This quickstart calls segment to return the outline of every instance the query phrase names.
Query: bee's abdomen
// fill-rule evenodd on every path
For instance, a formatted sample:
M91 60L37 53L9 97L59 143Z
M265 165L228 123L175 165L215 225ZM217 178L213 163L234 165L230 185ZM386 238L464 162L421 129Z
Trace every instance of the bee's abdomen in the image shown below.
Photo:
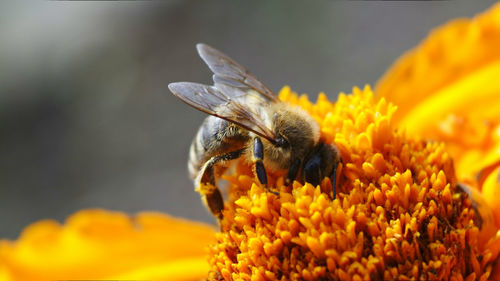
M191 179L195 179L203 165L213 156L220 155L243 148L248 138L248 133L235 125L225 120L212 116L208 116L201 125L195 137L192 142L190 149L188 163L188 169Z
M204 151L200 143L199 138L200 132L199 134L199 130L197 134L191 143L188 162L188 170L190 178L194 180L196 178L197 174L204 162L203 159Z

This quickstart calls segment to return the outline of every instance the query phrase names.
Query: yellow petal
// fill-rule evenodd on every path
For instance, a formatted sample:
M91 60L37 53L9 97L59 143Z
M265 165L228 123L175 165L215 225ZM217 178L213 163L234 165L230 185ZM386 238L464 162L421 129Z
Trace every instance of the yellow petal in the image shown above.
M395 116L395 120L399 121L428 98L434 98L437 93L443 92L449 94L450 89L454 89L453 85L457 83L469 87L464 89L458 89L456 99L469 98L462 95L472 92L473 97L480 96L487 97L483 90L489 92L498 88L498 82L495 76L490 74L498 73L498 66L494 66L500 61L500 5L499 3L486 12L472 19L456 19L434 30L421 44L398 59L379 81L375 91L379 97L384 97L398 105L399 109ZM485 73L489 77L472 79L468 76L476 76ZM470 87L469 83L478 83L479 88ZM500 102L498 98L488 102ZM465 79L470 81L467 84L461 81ZM482 104L482 108L491 104ZM429 114L435 114L440 112L429 112ZM460 102L451 100L450 102Z
M451 113L467 116L473 116L478 119L489 120L500 120L500 84L496 81L500 76L500 60L491 63L475 71L472 71L466 76L445 86L438 91L417 103L402 116L401 125L406 127L410 134L425 132L430 124L435 124L446 117ZM500 45L498 47L500 51Z
M1 280L57 280L80 279L103 279L182 280L195 280L202 279L208 271L205 248L215 240L214 231L210 226L170 217L161 213L145 212L132 217L119 212L114 212L97 210L83 210L71 216L63 226L52 220L40 221L27 227L17 241L0 240L0 277L5 277Z
M500 171L497 165L494 170L493 168L488 174L484 175L484 182L482 185L482 193L485 200L488 204L493 210L493 214L496 224L500 226L500 208L497 207L500 206L500 198L498 195L498 190L500 190L500 185L498 182L499 173Z

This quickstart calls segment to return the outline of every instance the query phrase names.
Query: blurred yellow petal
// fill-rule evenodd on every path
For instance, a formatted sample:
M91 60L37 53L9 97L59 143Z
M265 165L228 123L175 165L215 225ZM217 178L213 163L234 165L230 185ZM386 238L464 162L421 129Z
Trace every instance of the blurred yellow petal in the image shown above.
M493 169L486 175L484 177L484 182L482 185L482 193L488 205L493 206L498 206L492 209L494 209L493 215L495 219L496 224L500 226L500 207L499 209L500 203L500 197L498 196L498 192L500 189L500 185L498 181L500 169L498 166Z
M395 116L395 121L401 120L416 107L420 106L428 98L435 99L438 92L448 94L452 90L456 90L459 95L454 97L469 99L464 93L470 94L474 97L483 98L489 97L490 92L498 89L497 77L493 74L498 74L498 64L500 60L500 5L499 3L486 12L472 19L456 19L436 29L418 46L408 52L399 59L393 65L379 81L376 90L377 95L385 97L390 101L398 105L399 109ZM452 86L455 84L467 86L463 89ZM497 117L500 112L488 112ZM499 102L499 98L487 102ZM478 74L484 74L489 76L483 78ZM441 112L429 112L438 115ZM451 103L460 102L452 99Z
M0 241L0 276L5 280L57 280L80 279L113 279L180 280L199 280L205 276L208 269L205 248L214 241L214 230L208 226L170 217L161 213L145 212L132 217L122 213L99 210L83 210L68 218L63 226L52 220L40 221L29 226L25 229L18 240L14 242L5 240Z
M409 134L446 142L448 148L455 161L458 176L460 180L471 181L481 169L500 160L500 4L496 4L488 11L471 19L460 19L454 20L435 30L418 46L401 57L394 64L380 80L376 88L377 95L397 104L399 109L394 118L400 127L404 127Z
M192 258L181 258L158 264L144 267L139 269L114 276L108 279L115 280L187 280L200 280L206 277L208 269L208 265L205 254L201 256ZM199 248L203 250L203 247Z
M500 105L500 83L491 83L500 77L500 59L473 72L459 80L449 84L425 99L415 104L413 108L409 109L402 118L401 124L407 127L409 133L418 133L426 130L429 124L433 124L447 116L451 113L474 116L486 120L498 120L500 113L498 109Z

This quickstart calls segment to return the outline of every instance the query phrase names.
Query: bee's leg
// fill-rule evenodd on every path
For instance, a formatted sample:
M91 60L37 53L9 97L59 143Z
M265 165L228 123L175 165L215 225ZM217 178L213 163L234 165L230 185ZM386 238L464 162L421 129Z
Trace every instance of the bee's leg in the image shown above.
M267 189L267 176L265 168L263 164L263 156L264 158L263 152L264 150L262 142L259 137L255 137L254 140L253 150L253 154L254 172L260 183L264 185Z
M315 186L319 185L321 180L321 174L320 176L321 168L321 157L319 153L315 153L312 157L311 156L305 164L303 169L304 177L305 182L307 182Z
M222 211L224 208L224 204L222 195L220 191L216 186L215 180L214 169L215 165L220 162L232 160L239 158L243 153L244 149L231 152L225 154L212 157L204 166L199 183L208 183L215 188L207 190L205 190L202 192L205 196L206 202L212 214L222 220Z
M293 161L288 171L287 175L285 179L285 185L287 185L287 186L291 184L293 180L297 179L296 178L300 167L301 161L300 159L295 159L297 160Z
M272 191L268 188L267 175L263 162L263 156L264 158L263 152L264 150L262 142L259 137L255 137L254 139L253 152L253 159L252 159L254 164L253 169L254 173L258 179L260 183L264 185L267 190L268 191L276 195L280 195L278 194L280 193Z
M336 191L337 169L340 162L336 162L334 165L332 173L331 178L330 178L332 182L332 191L333 193L332 200L335 200L336 198Z
M222 215L222 211L224 208L224 204L222 195L220 191L216 186L211 192L207 191L205 195L205 199L208 206L212 214L220 220L222 220L223 216Z
M324 177L329 176L332 183L332 200L336 198L337 172L339 170L339 166L342 162L338 149L335 145L329 145L322 143L316 148L318 149L307 158L302 171L302 179L306 182L308 182L315 186L319 185ZM329 194L330 192L326 190L322 191ZM340 165L340 169L342 169L342 165Z

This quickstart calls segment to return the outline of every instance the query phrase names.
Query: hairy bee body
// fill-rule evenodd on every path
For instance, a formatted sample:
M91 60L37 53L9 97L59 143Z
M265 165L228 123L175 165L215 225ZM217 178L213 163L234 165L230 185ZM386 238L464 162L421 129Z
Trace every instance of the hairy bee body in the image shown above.
M305 159L306 157L318 143L319 139L319 128L313 119L300 109L282 102L278 102L271 105L267 104L259 105L262 116L269 116L270 120L266 120L277 134L283 134L287 136L292 148L289 152L277 147L266 140L262 140L264 150L263 165L273 170L287 170L289 169L293 159ZM199 184L199 176L203 171L202 167L212 157L234 151L243 150L241 157L251 164L253 160L252 147L252 141L257 135L235 124L220 118L213 116L208 116L203 122L191 144L188 162L188 170L191 178L195 184ZM225 165L220 164L216 175L222 173L225 169Z
M173 94L189 105L210 115L205 120L199 129L190 147L188 166L189 173L194 182L195 187L208 183L212 188L202 191L203 196L211 212L220 219L224 208L222 195L216 184L217 177L226 170L227 164L233 160L242 158L252 166L255 177L268 189L266 169L287 171L285 182L289 184L296 179L316 185L326 176L332 179L332 196L335 197L336 176L337 166L341 161L336 145L328 145L320 141L320 129L314 119L301 109L283 102L270 90L239 64L219 51L204 44L198 44L197 48L200 55L214 73L213 80L215 85L211 86L196 83L184 82L170 83L169 88Z
M203 122L191 144L190 149L188 163L188 169L190 177L196 183L196 178L198 177L203 166L210 158L232 151L236 151L243 148L249 140L249 136L248 131L242 129L236 125L225 120L214 116L208 116ZM223 172L221 168L216 174Z

